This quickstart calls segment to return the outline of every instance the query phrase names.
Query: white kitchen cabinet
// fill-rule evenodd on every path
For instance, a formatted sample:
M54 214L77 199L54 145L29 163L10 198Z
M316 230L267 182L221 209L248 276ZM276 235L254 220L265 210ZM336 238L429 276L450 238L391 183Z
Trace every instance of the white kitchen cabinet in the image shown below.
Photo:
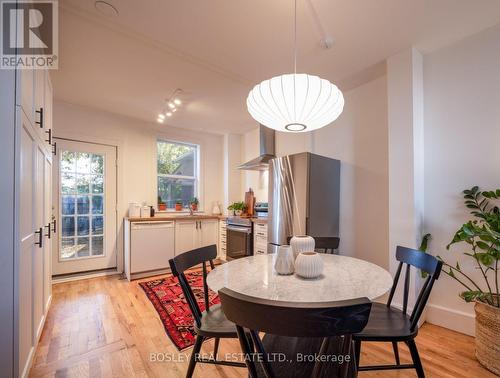
M219 223L217 219L204 219L202 220L182 220L176 221L175 243L176 245L175 250L176 255L201 247L215 244L216 246L218 242Z
M217 219L207 219L205 220L199 221L200 245L202 247L212 245L218 245L218 239L219 223Z
M254 220L254 255L261 254L267 254L267 220Z
M19 244L18 270L15 278L19 286L19 299L18 320L19 366L15 367L19 370L20 375L32 357L34 341L32 329L33 313L33 258L40 248L34 243L38 241L39 236L35 225L34 212L35 174L35 138L28 118L21 110L19 127L20 137L20 154L19 161L20 165L19 186Z
M35 111L44 108L46 102L52 104L52 88L45 89L50 76L43 70L16 70L16 77L18 78L15 110L17 121L16 128L17 140L16 173L15 186L16 190L15 205L19 211L15 221L18 226L15 243L16 257L14 269L15 284L18 288L18 307L13 309L16 327L14 335L18 349L14 363L15 376L27 376L32 362L34 352L40 338L51 298L51 244L49 240L52 236L52 197L51 192L52 178L52 146L45 140L48 133L36 123L39 119L34 116L44 113ZM51 112L45 116L46 127L52 128Z
M198 229L198 221L190 220L181 220L175 222L175 254L178 255L185 252L192 250L199 247L200 245Z
M226 260L227 244L227 223L226 219L221 219L219 222L219 235L218 254L218 258L221 260Z

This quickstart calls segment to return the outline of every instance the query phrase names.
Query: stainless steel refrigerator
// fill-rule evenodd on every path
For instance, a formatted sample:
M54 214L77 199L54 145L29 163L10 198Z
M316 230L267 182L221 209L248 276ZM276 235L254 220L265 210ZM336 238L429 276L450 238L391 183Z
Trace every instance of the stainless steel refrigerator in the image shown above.
M340 161L311 153L305 152L269 160L269 205L268 228L268 253L275 253L280 245L288 244L288 238L295 235L305 235L327 237L339 237Z

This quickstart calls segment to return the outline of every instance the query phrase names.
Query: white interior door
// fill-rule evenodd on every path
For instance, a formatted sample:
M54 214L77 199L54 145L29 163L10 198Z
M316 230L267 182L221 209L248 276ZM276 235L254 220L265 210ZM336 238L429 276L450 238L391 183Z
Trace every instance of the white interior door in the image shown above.
M53 247L53 275L57 275L114 268L117 266L116 240L117 233L116 194L116 147L104 145L57 139L57 154L54 160L54 184L53 188L54 196L55 213L57 217L58 230Z

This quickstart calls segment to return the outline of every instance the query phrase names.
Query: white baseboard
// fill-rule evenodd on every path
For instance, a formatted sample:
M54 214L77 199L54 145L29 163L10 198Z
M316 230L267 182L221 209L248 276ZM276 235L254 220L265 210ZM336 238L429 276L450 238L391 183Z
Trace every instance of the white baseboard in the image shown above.
M425 318L426 322L446 328L462 333L472 336L475 336L475 315L431 304L427 304L426 309L426 316Z
M82 280L93 278L101 277L105 276L118 275L123 274L117 270L110 270L108 271L88 272L86 273L69 275L52 278L52 284L55 284L67 282Z

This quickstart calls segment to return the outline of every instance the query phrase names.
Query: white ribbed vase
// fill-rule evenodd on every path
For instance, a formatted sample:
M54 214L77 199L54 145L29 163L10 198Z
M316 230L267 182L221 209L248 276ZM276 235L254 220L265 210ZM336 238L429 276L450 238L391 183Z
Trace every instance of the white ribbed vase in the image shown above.
M277 273L281 275L291 275L294 271L294 257L293 252L291 247L287 245L279 246L274 267Z
M302 252L311 252L315 250L315 239L310 236L304 235L300 235L302 236L293 236L290 241L290 246L292 247L295 258Z
M297 257L295 261L295 273L300 276L304 278L317 278L322 274L323 270L323 261L321 257L318 253L314 252L301 252Z

